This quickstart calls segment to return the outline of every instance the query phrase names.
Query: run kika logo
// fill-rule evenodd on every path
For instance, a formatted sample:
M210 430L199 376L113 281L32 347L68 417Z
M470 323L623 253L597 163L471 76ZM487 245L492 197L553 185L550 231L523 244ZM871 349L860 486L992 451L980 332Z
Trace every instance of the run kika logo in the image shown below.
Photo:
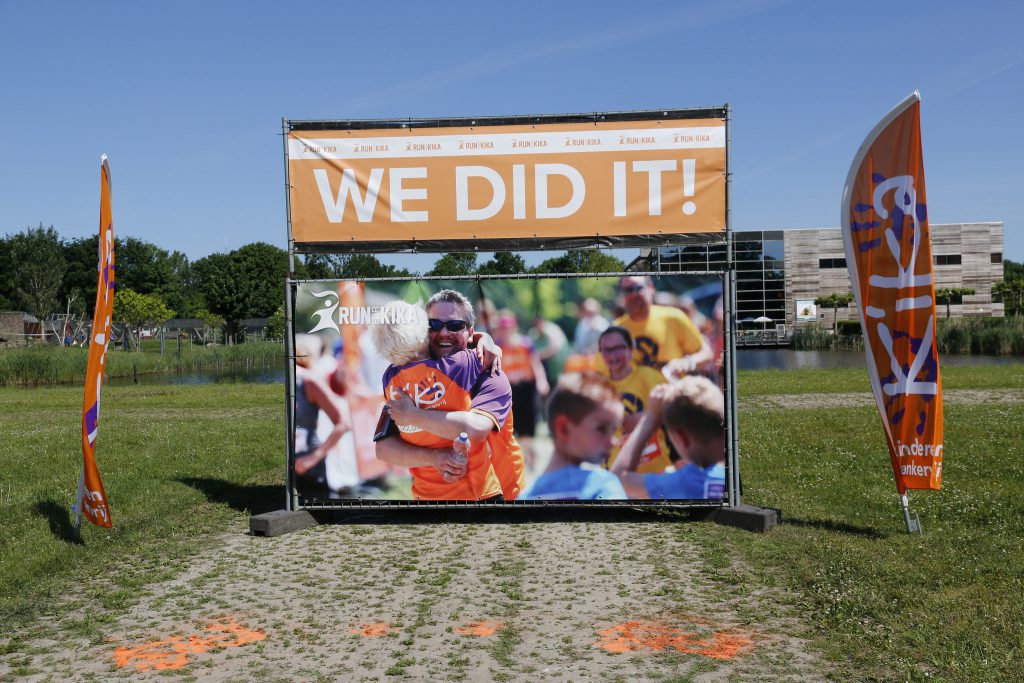
M404 307L361 306L359 307L341 306L337 293L332 291L312 292L313 296L324 299L323 306L311 314L317 321L316 325L307 332L311 334L323 330L341 330L342 325L409 325L417 323L415 309Z

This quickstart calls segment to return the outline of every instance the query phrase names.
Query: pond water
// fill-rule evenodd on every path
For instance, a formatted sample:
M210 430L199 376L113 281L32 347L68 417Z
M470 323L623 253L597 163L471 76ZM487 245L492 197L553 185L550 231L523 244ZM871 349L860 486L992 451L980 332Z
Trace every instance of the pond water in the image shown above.
M793 369L865 368L866 359L865 351L837 351L774 349L745 349L737 351L737 367L742 370ZM940 366L956 366L1009 365L1023 363L1024 359L1018 357L1006 356L939 355Z
M192 384L237 383L271 384L284 382L284 367L280 365L255 368L224 368L220 370L197 371L181 373L139 374L137 383L141 385L164 384ZM132 376L107 379L105 383L109 386L129 386L136 383Z
M856 368L865 368L865 355L863 351L832 351L777 349L744 349L738 351L738 368L742 370ZM138 384L205 384L225 382L266 384L283 383L285 375L284 366L269 366L257 368L225 368L218 372L214 370L175 374L139 375ZM948 355L939 357L942 366L957 366L1008 365L1024 363L1024 359L1010 356L989 356ZM131 377L108 378L107 384L111 386L128 386L134 383Z

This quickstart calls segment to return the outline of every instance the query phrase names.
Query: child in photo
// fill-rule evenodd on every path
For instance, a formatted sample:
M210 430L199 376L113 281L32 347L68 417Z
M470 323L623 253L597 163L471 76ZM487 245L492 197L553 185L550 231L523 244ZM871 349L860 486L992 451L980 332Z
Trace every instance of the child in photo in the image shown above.
M547 399L546 418L553 442L554 450L545 472L537 479L525 494L524 499L571 500L626 499L626 493L617 476L599 466L607 460L613 446L615 435L621 424L624 410L617 391L609 379L596 373L564 373Z
M690 375L672 383L655 387L650 394L647 410L622 447L611 469L617 474L630 498L676 500L699 499L722 499L725 494L725 459L724 396L720 388L706 377ZM642 474L636 471L644 445L663 423L670 440L682 458L675 471L658 474Z

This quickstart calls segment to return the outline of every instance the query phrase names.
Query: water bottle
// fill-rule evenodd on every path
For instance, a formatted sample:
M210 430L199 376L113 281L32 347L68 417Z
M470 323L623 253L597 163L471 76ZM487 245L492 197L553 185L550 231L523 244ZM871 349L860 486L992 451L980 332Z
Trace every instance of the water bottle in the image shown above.
M460 464L464 465L468 463L470 447L470 441L467 433L462 432L454 442L452 447L455 454L455 458ZM443 476L444 481L453 482L458 480L453 478L446 472Z

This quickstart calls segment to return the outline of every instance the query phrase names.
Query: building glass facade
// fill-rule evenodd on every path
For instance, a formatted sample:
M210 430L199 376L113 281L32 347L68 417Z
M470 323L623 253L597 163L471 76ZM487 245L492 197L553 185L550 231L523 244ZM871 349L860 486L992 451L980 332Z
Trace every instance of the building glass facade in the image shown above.
M824 229L744 231L732 233L737 284L737 320L742 324L765 316L775 323L790 326L812 322L796 312L798 305L804 309L817 298L851 291L842 238L838 228ZM930 225L936 289L965 287L974 289L974 294L964 296L962 302L952 306L952 315L1003 316L1003 304L991 300L991 285L1002 279L1003 223L934 224ZM717 242L656 249L649 255L654 271L719 271L727 269L726 243ZM857 320L856 304L834 311L838 320Z

